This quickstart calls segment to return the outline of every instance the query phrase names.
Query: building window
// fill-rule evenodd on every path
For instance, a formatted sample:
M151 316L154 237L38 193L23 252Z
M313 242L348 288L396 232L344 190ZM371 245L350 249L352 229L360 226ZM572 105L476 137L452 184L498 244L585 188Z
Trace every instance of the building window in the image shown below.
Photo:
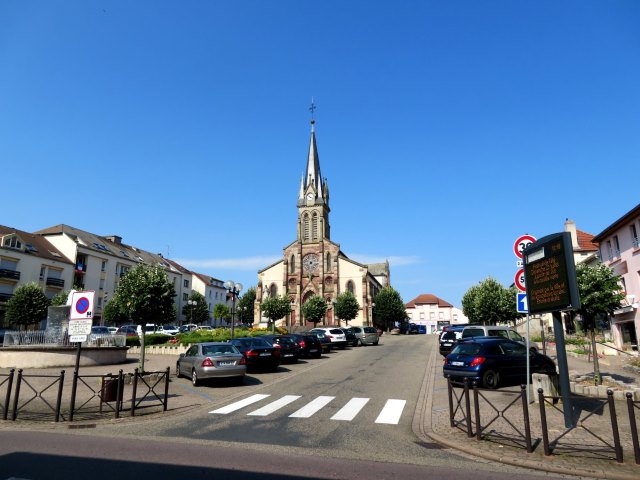
M633 248L636 248L640 247L640 243L637 232L635 223L634 223L630 225L631 236Z
M183 301L186 301L184 302L188 301L188 295L187 293L183 293Z
M103 260L101 264L101 271L104 272L106 271L106 262L107 264L106 260Z
M189 288L189 280L186 280L185 278L184 282L184 286L185 288Z
M430 319L433 320L435 319L435 312L430 312Z
M317 240L318 238L318 216L316 212L314 212L312 218L312 230L313 240Z
M277 296L277 287L275 284L271 284L270 289L270 297L272 297L272 298Z
M355 287L353 282L350 280L349 280L346 285L346 290L353 294L354 294Z
M444 314L443 312L439 312L439 319L443 320L444 318Z
M309 215L305 213L304 217L303 218L303 240L309 240L310 236L310 226Z
M607 240L606 244L607 250L607 256L609 261L611 261L613 258L613 252L612 245L610 240Z
M331 253L329 252L327 252L326 257L326 271L329 272L331 271Z
M4 237L3 246L16 249L21 249L22 245L19 239L14 235Z
M291 255L290 262L290 273L294 273L295 271L295 255Z
M99 284L99 289L102 290L104 289L105 280L104 279L100 279Z
M620 255L620 247L618 237L619 236L615 235L613 236L614 246L614 255L615 257L619 257Z
M425 318L425 314L424 312L420 312L420 320L424 320Z
M39 277L40 280L44 280L46 272L46 266L41 266Z

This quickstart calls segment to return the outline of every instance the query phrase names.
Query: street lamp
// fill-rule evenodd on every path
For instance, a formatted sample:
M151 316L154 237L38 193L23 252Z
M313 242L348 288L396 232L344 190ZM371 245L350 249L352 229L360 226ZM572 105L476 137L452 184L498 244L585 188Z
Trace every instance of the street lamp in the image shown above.
M236 299L243 287L241 283L236 283L232 280L228 280L224 285L228 292L232 297L232 309L231 339L235 338L234 337L235 315L235 309Z
M371 304L370 317L369 322L369 326L372 326L373 322L373 309L375 308L375 304L373 301Z
M187 303L191 308L190 309L191 316L190 314L191 323L193 324L193 307L198 304L196 300L188 300Z

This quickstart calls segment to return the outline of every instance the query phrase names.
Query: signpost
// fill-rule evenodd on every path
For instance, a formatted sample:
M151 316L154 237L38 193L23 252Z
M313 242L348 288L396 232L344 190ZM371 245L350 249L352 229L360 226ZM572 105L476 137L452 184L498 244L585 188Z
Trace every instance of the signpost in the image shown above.
M71 303L68 332L70 342L76 343L77 347L76 352L76 358L73 383L72 386L72 402L70 416L70 420L73 420L74 401L76 393L80 359L81 353L81 344L87 340L87 336L91 333L93 309L94 309L94 301L95 291L73 291L71 294Z
M528 308L527 294L522 292L518 292L516 295L517 297L516 301L517 305L517 312L520 313L529 313Z

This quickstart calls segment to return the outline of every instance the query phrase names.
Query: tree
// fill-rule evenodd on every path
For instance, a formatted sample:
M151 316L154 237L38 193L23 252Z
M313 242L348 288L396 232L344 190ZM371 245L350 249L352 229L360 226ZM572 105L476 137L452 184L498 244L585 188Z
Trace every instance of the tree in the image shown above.
M190 323L201 324L207 324L210 322L210 318L207 301L203 295L196 291L192 291L188 298L189 301L195 301L196 305L190 305L187 303L183 304L182 314L186 316L190 319Z
M228 324L232 316L231 315L230 310L228 306L224 304L216 304L213 312L214 318L221 319L225 320Z
M118 295L114 295L105 305L102 313L105 323L114 325L118 325L129 321L129 317L120 304Z
M150 323L166 324L175 322L176 312L174 305L175 290L164 269L161 265L149 265L139 264L128 272L120 281L115 293L119 298L118 304L121 308L121 312L127 315L133 323L142 326L140 367L144 373L145 341L145 324Z
M256 298L256 291L254 287L250 287L239 299L237 305L238 316L241 322L247 324L254 324L254 306Z
M70 292L69 290L63 290L58 293L52 297L51 302L51 306L65 306Z
M584 330L590 334L592 350L594 358L594 377L597 385L601 385L602 381L596 347L595 335L596 319L600 316L610 314L621 307L621 302L625 297L619 284L620 278L608 266L601 264L594 266L579 264L576 268L576 276L581 303L581 307L578 311L582 316Z
M507 322L514 321L524 315L517 312L516 307L516 292L515 288L506 288L494 279L489 277L472 287L465 294L462 300L463 312L471 322L486 325L495 325L502 322Z
M302 306L302 313L305 320L313 322L314 327L323 319L326 313L328 307L327 303L324 298L318 295L312 295Z
M47 318L47 309L50 304L49 300L42 289L38 284L31 282L19 286L14 292L11 298L7 301L5 319L5 324L10 325L25 326L39 323Z
M372 299L375 304L374 317L376 323L384 329L394 328L396 322L403 322L407 317L404 303L399 293L390 286L386 286Z
M291 312L290 299L285 295L281 296L272 296L267 298L262 301L261 306L262 315L264 315L268 320L268 328L270 325L275 332L275 321L284 317Z
M354 319L358 314L360 306L355 296L349 290L336 297L334 308L335 317L338 319L338 325L341 318L346 323Z

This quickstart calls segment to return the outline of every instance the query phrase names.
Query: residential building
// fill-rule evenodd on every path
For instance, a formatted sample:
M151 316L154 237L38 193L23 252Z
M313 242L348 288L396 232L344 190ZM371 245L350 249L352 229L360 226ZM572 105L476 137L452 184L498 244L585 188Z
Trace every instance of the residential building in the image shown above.
M612 339L617 348L638 350L638 339L640 335L640 314L638 309L640 297L640 203L594 237L594 242L598 242L601 261L612 269L614 273L620 276L620 286L625 295L622 308L614 312L611 321L611 327Z
M230 307L231 301L228 297L228 293L223 281L201 273L192 272L192 280L193 284L192 289L203 295L207 303L210 319L211 317L212 326L223 326L228 324L221 319L215 318L213 313L216 305L223 304Z
M359 302L360 309L356 318L349 323L355 325L371 325L373 321L372 312L373 298L390 278L388 262L374 266L359 263L348 258L337 243L330 239L329 202L329 189L327 179L321 176L313 119L311 125L311 135L305 173L300 182L297 203L298 214L296 228L298 238L283 249L282 259L258 272L258 282L254 315L263 325L267 322L260 309L261 302L268 296L287 295L291 301L291 314L275 323L292 328L310 325L302 316L302 305L315 294L323 297L330 306L341 292L351 291ZM330 307L322 324L333 325L338 323Z
M468 320L462 311L446 301L432 294L421 294L409 302L405 305L407 316L410 322L419 325L425 325L428 334L441 330L443 326L447 325L468 323Z
M40 236L10 227L0 226L0 325L3 325L6 301L10 299L18 285L33 282L41 286L45 294L49 298L66 289L71 288L74 274L74 264L56 247Z

